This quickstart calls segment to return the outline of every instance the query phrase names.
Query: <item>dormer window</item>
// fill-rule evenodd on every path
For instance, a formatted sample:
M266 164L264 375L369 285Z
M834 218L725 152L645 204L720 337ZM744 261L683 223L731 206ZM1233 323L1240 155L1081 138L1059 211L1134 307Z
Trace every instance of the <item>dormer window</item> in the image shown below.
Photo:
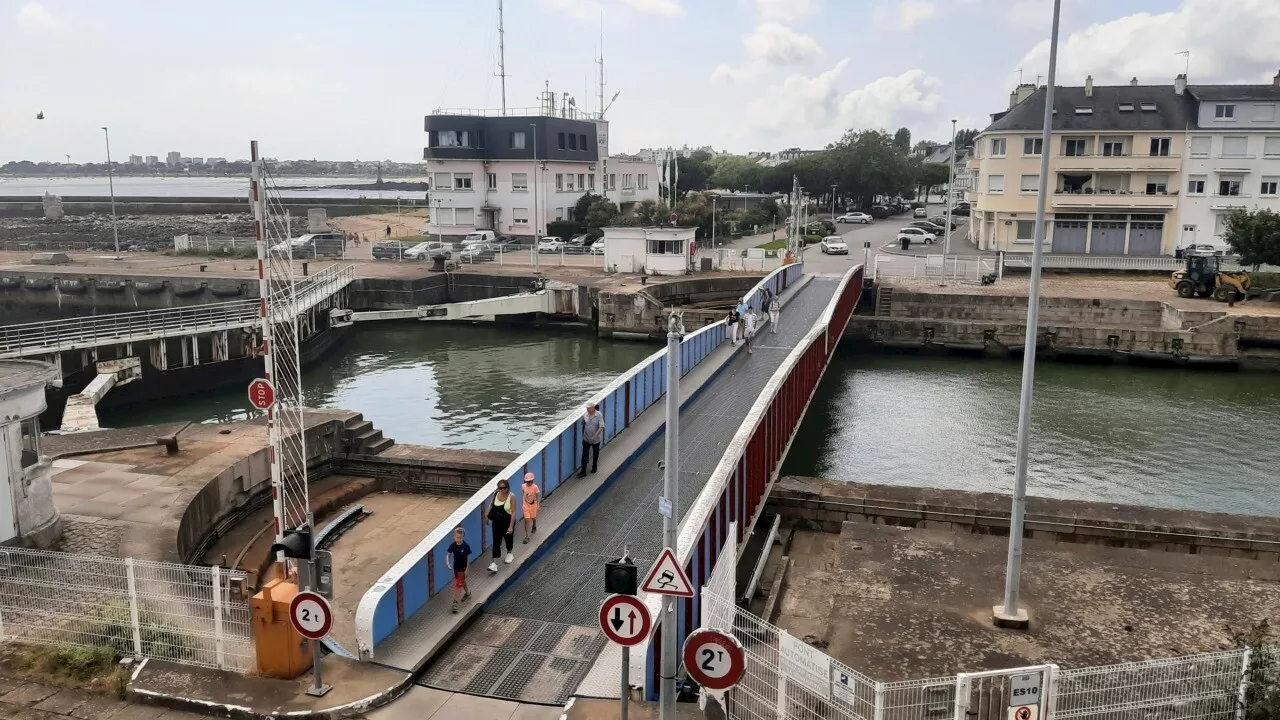
M1121 103L1117 106L1120 112L1130 112L1134 111L1135 107L1133 103Z
M1142 103L1140 107L1142 112L1153 112L1157 110L1157 107L1155 103Z
M1092 107L1087 107L1077 106L1073 109L1076 115L1091 115L1093 111Z

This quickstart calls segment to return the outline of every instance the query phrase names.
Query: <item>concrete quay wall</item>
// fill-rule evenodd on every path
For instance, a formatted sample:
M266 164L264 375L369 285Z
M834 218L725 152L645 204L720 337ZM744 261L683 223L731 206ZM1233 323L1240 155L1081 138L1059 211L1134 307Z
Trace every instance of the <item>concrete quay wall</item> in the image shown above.
M761 276L708 276L651 284L642 288L616 291L600 290L595 299L599 316L598 326L600 337L612 337L616 335L639 335L656 338L665 336L665 317L671 306L685 307L684 318L686 329L691 330L720 321L726 315L724 310L699 309L691 306L711 304L730 304L743 296L759 282Z
M1034 497L1028 497L1025 536L1063 543L1107 546L1280 562L1280 518L1259 517ZM767 502L767 510L829 532L839 533L843 522L857 522L988 535L1009 535L1010 500L1007 495L940 489L839 482L815 478L788 476L779 480Z

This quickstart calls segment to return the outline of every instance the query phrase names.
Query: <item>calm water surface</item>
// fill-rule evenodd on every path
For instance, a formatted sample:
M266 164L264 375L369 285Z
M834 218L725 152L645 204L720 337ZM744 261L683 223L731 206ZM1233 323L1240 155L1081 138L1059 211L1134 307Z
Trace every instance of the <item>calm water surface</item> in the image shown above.
M249 177L144 177L126 176L114 178L114 191L117 197L214 197L218 198L249 197ZM0 177L0 196L18 196L41 195L46 192L61 196L107 196L109 192L108 178L104 177ZM425 193L419 190L358 190L333 188L329 189L281 189L280 194L285 197L368 198L381 199L424 199ZM373 183L374 177L339 177L327 176L318 178L298 177L277 177L277 185L282 187L297 186L322 186L340 184ZM393 177L392 181L408 180Z
M406 443L521 452L568 413L617 376L657 350L659 345L601 340L587 334L408 322L358 327L331 358L303 373L308 405L359 411L388 437ZM231 389L174 399L154 407L102 412L103 426L114 427L177 421L212 422L251 418L245 390Z
M1047 363L1038 365L1028 484L1031 495L1259 515L1280 516L1280 376L1270 375ZM974 359L859 354L841 349L824 378L783 471L860 482L962 489L1008 493L1013 483L1021 363Z

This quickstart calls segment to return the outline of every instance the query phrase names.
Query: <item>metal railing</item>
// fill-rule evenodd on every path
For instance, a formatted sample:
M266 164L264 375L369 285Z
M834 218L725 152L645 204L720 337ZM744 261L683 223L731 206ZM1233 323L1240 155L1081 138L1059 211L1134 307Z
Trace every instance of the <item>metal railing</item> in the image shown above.
M255 665L250 608L244 595L247 580L243 573L219 568L22 549L0 549L0 639L28 643L112 648L115 654L246 672Z
M62 320L0 326L0 359L37 355L97 346L111 343L132 342L254 326L259 320L259 302L255 300L241 300L184 307L73 318ZM279 311L287 317L289 312L300 313L316 305L348 285L354 278L354 267L334 265L300 283L296 303Z
M208 253L231 251L232 252L251 251L256 249L256 237L215 236L198 236L185 234L174 236L173 240L174 250L180 252L200 251Z
M959 282L980 280L982 276L997 272L1003 263L1003 268L1030 269L1032 254L1028 253L1003 253L1001 257L990 255L913 255L879 254L874 257L872 272L875 279L901 277L950 279ZM1163 256L1126 256L1053 254L1046 252L1043 257L1043 268L1048 269L1100 270L1171 272L1186 268L1185 259ZM1226 271L1254 270L1231 258L1223 258L1222 269ZM1263 265L1258 270L1264 272L1280 272L1280 267Z
M876 255L873 260L872 278L876 280L888 278L934 278L956 282L968 282L977 283L981 281L982 276L997 272L998 261L995 257L943 255Z

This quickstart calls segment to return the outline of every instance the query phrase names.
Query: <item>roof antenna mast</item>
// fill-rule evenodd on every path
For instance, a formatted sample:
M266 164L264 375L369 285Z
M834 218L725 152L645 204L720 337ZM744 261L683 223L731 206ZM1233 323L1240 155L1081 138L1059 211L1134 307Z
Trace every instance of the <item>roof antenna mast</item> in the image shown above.
M498 0L498 31L499 53L499 71L497 74L501 80L501 108L503 117L507 114L506 95L506 79L508 76L505 72L505 57L503 11L503 0Z

